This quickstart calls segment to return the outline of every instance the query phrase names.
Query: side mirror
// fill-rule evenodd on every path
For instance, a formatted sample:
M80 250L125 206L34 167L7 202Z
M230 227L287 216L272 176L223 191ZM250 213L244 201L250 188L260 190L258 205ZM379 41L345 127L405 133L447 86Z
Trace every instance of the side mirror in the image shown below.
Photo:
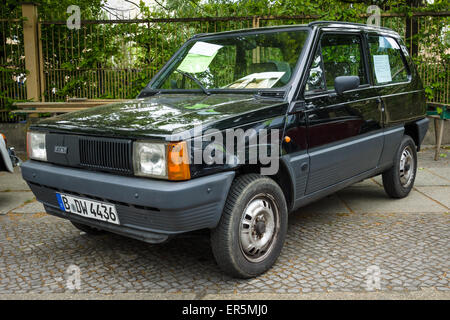
M358 88L360 84L360 80L358 76L339 76L335 78L334 83L335 90L338 95L344 93L342 92L346 91Z

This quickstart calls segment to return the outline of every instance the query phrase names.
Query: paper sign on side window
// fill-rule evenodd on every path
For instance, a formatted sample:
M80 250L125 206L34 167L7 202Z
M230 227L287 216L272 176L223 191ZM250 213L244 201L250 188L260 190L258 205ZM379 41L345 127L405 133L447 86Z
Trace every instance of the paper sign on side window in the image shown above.
M387 55L373 55L374 68L376 79L378 83L382 83L391 82L392 80L390 67L389 60L389 56Z

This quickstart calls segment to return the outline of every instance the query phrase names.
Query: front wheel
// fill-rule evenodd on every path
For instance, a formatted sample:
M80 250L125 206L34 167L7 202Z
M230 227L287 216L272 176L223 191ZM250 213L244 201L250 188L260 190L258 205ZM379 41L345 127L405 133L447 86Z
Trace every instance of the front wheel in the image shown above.
M409 136L405 134L395 155L393 166L388 170L382 174L383 185L386 192L391 198L402 198L407 196L413 187L416 175L417 167L417 157L416 146L413 139Z
M211 233L211 243L214 256L220 268L229 275L240 278L249 278L254 277L265 272L274 264L281 252L287 231L287 207L283 192L274 180L257 174L246 174L236 178L231 187L219 225Z

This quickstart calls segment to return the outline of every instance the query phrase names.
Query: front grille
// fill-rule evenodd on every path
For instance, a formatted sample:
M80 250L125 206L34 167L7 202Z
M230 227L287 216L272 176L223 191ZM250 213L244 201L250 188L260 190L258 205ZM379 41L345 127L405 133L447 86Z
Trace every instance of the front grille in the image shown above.
M80 165L84 167L88 167L107 171L111 171L126 174L132 174L133 170L131 156L131 140L111 139L88 137L80 137L79 142Z

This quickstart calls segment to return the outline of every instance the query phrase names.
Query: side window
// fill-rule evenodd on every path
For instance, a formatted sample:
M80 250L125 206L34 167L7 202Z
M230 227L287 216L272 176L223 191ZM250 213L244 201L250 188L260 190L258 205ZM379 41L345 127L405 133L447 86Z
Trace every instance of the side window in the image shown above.
M327 90L334 90L334 79L339 76L358 76L360 79L360 85L367 84L368 82L365 69L360 35L332 34L325 34L322 38L318 51L315 55L314 59L309 71L309 75L305 89L305 93L309 94Z
M369 45L371 68L372 73L376 84L384 84L400 82L405 82L409 80L408 69L403 58L400 47L396 40L390 37L378 36L369 36Z
M325 86L323 70L322 57L320 53L320 48L318 48L311 66L309 71L309 75L307 81L305 89L305 93L313 93L320 92L326 90Z
M330 34L325 34L321 40L322 53L325 72L326 85L328 90L334 90L334 79L339 76L359 76L361 85L368 83L364 66L364 62L360 35Z

